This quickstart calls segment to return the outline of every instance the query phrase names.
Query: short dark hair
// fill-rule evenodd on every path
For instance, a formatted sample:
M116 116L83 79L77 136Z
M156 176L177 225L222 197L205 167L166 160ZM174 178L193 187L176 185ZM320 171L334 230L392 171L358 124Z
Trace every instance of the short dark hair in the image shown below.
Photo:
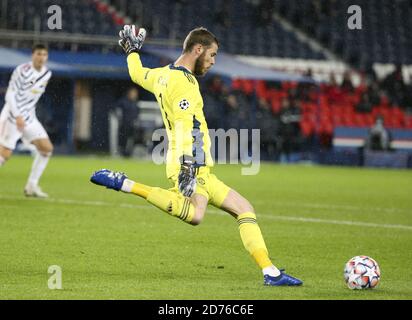
M183 53L190 52L192 49L196 44L200 44L207 47L211 46L214 42L216 45L220 45L215 35L205 28L203 27L199 27L194 29L189 33L184 41L183 46Z
M43 44L37 44L33 45L32 49L32 53L33 53L38 50L44 50L48 51L48 48Z

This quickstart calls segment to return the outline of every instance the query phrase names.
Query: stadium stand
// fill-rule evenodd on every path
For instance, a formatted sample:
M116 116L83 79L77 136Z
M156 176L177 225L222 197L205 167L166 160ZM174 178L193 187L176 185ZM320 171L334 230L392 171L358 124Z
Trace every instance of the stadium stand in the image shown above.
M1 22L1 29L6 30L28 31L48 34L46 8L51 5L58 5L62 8L64 32L78 36L87 35L102 37L102 43L108 39L115 53L96 49L96 44L84 42L69 47L54 39L50 40L51 57L56 63L56 75L67 78L83 77L113 79L113 87L117 78L127 82L124 61L117 46L116 34L122 24L133 22L148 29L149 37L142 54L151 67L160 64L161 51L174 50L173 47L156 49L151 46L154 40L168 44L172 42L180 43L189 30L198 25L206 26L219 37L222 51L231 55L220 54L219 58L226 61L223 66L230 66L232 73L215 72L220 68L217 64L211 74L202 81L206 115L212 128L260 128L262 135L262 145L269 159L274 159L286 149L290 152L300 152L310 149L330 149L334 146L335 136L343 128L352 128L366 130L372 126L377 116L383 116L386 127L392 130L412 130L412 81L405 81L405 66L412 63L412 34L408 32L411 27L412 6L409 1L398 0L390 2L381 0L341 1L307 0L286 1L246 0L175 1L76 0L0 0L7 10L6 19ZM298 33L303 33L310 39L322 45L342 59L339 63L339 71L327 70L326 78L312 82L301 82L287 80L267 81L254 75L247 79L229 64L245 60L235 60L235 54L250 60L279 58L278 64L300 65L304 61L311 61L313 66L330 63L323 49L315 49L300 37ZM359 4L364 12L362 32L347 29L347 8L353 4ZM376 75L373 63L394 63L394 71L386 72L384 77ZM118 88L104 93L108 96L106 100L97 98L93 102L96 107L119 93ZM312 74L309 67L295 72L310 78ZM293 28L286 28L277 16L287 21ZM173 60L170 56L163 56L162 64ZM284 145L286 140L294 142L290 145ZM274 72L286 70L274 67ZM66 64L73 64L65 72ZM355 73L358 81L352 81ZM95 51L90 54L82 51ZM103 116L101 122L108 120Z
M113 32L115 24L112 16L103 14L97 10L96 4L92 1L64 0L15 0L13 1L8 1L6 25L6 29L40 31L49 31L47 24L49 13L43 9L53 5L61 6L62 12L62 23L65 32L84 34L92 34L113 35ZM23 6L26 10L20 10Z
M110 3L121 12L127 13L131 20L148 27L150 37L183 39L187 32L194 27L193 21L187 17L197 16L196 25L212 26L210 28L221 41L221 49L226 52L235 54L286 57L308 59L326 59L322 52L317 52L301 41L291 32L287 31L277 22L269 18L264 20L261 14L269 12L246 2L241 2L234 0L189 1L183 0L170 2L152 1L148 0L134 1L111 0ZM268 37L272 41L267 41Z
M294 1L281 0L271 2L275 11L312 37L314 37L349 63L361 66L366 66L375 62L412 64L412 35L410 31L412 27L412 2L405 0L386 1L382 0L362 0L358 1L346 0L339 1L319 0L298 0ZM352 5L359 5L362 10L362 30L351 30L347 27L348 9Z
M109 1L93 0L58 0L54 1L50 0L18 0L14 1L8 1L6 27L8 29L37 31L41 32L48 31L47 20L47 12L43 8L53 5L58 5L62 8L64 31L76 34L88 34L115 35L114 30L128 21L133 21L147 28L151 38L168 39L183 39L187 32L194 27L192 19L186 19L195 15L202 18L196 20L196 25L212 26L213 31L221 41L223 50L228 53L239 54L255 54L263 56L275 56L308 59L325 59L323 54L312 49L306 44L302 42L292 33L285 30L281 25L274 21L264 24L260 23L260 12L256 7L246 3L239 5L238 1L231 0L227 1L216 0L205 2L186 1L182 0L170 2L144 0L140 1L131 1L113 0ZM25 11L20 10L21 6L25 6ZM266 41L269 36L274 41ZM249 32L253 27L254 33ZM213 13L209 12L212 7Z
M246 96L253 94L270 105L274 117L282 111L282 104L285 99L300 106L300 127L302 135L307 138L313 135L330 137L326 140L331 141L334 127L341 126L367 128L372 126L377 116L382 116L385 122L385 126L392 129L397 128L412 129L412 116L409 111L412 105L409 100L408 108L404 105L400 106L392 103L381 89L376 92L371 92L373 87L364 85L349 90L344 84L340 85L335 83L324 83L319 86L310 84L299 84L295 82L283 82L276 86L268 82L243 79L235 79L232 84L232 90L241 92ZM364 96L377 95L376 100L370 101L370 110L363 112L355 110Z
M112 35L115 27L130 21L147 26L151 38L168 39L182 39L193 26L192 19L186 18L196 16L196 24L209 26L221 40L223 50L229 53L247 55L270 56L307 59L325 59L323 52L315 51L299 39L294 32L288 31L277 21L273 18L272 13L276 12L289 21L292 25L320 42L347 62L365 67L375 62L412 64L412 35L409 31L411 27L412 4L406 0L386 1L382 0L340 1L302 0L256 1L214 0L201 2L181 0L171 2L143 0L139 1L109 0L105 1L101 0L16 0L7 2L7 19L1 23L7 29L41 31L47 31L47 12L43 8L53 5L59 5L64 13L63 18L65 32L80 34L91 34ZM358 3L364 11L362 33L347 29L347 7ZM24 6L25 10L19 10Z

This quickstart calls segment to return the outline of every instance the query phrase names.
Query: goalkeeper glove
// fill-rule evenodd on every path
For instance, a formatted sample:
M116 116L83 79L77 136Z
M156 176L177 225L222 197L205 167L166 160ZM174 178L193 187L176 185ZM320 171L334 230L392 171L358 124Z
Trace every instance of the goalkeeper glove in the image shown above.
M124 25L123 29L119 33L120 39L118 43L123 49L127 55L128 55L133 52L138 52L141 48L145 39L146 35L146 29L142 28L137 29L138 33L136 33L136 29L135 25Z
M183 155L180 159L181 166L180 171L178 177L178 187L180 192L186 197L191 197L194 193L196 189L196 168L194 167L195 161L193 157L185 155Z

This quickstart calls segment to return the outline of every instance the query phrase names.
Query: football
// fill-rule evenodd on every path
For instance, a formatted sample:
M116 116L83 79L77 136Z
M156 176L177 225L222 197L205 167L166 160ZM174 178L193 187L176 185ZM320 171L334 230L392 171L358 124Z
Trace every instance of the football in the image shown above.
M344 270L344 276L345 282L350 289L371 289L376 287L379 283L381 274L380 269L376 261L370 257L366 256L357 256L350 259L346 264Z

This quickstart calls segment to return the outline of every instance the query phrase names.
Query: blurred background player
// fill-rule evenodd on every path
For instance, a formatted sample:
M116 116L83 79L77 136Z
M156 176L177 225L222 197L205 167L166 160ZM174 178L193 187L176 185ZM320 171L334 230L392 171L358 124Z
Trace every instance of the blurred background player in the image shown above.
M47 165L53 150L53 146L44 128L37 118L35 110L37 102L45 91L48 82L52 74L46 65L48 58L48 50L44 45L38 44L32 48L32 61L27 63L22 64L16 67L10 79L5 98L5 103L0 116L0 168L10 158L17 143L21 138L26 142L33 144L37 149L27 183L24 189L25 196L41 197L44 198L49 196L39 188L39 181Z
M384 120L382 116L378 116L373 127L369 130L369 134L366 140L366 145L367 149L375 151L386 151L390 150L390 146L391 140L390 134L384 126Z
M137 122L139 114L138 102L139 94L137 88L133 87L128 89L126 96L121 98L116 105L117 108L120 112L119 137L119 145L121 154L126 157L131 157L135 143L135 132L139 131Z
M297 286L303 284L300 280L292 277L275 267L271 261L252 206L247 199L226 185L210 172L213 162L210 152L211 143L203 110L203 102L196 76L204 76L214 64L218 49L218 40L212 33L202 27L192 30L187 36L183 44L183 52L175 62L164 67L152 69L143 67L138 53L146 36L145 29L135 30L134 26L125 25L120 34L121 39L119 43L126 53L129 71L132 81L154 94L160 106L169 141L169 149L167 153L167 177L174 187L168 190L156 187L152 187L129 180L125 174L104 169L94 173L91 178L91 182L119 191L136 194L167 213L193 225L198 225L203 219L208 203L227 212L237 220L242 241L245 247L262 270L264 277L264 284L272 286Z

